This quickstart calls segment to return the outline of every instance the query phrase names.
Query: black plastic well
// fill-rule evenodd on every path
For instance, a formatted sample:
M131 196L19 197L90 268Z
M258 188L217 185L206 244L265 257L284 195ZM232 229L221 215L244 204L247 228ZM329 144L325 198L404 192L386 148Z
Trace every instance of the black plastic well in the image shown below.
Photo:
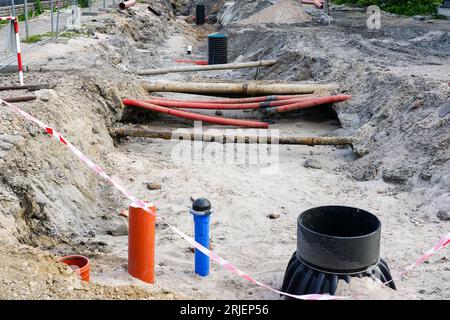
M366 211L356 208L337 206L325 206L307 210L298 217L297 226L297 257L305 263L319 270L341 273L352 273L364 271L374 266L378 263L380 255L380 245L381 223L377 217ZM326 250L317 250L321 248Z
M298 216L297 223L297 250L288 263L281 290L296 295L319 293L335 294L339 280L343 279L349 284L351 277L368 277L379 280L394 290L395 285L386 262L380 257L381 223L376 216L366 211L356 208L341 206L324 206L307 210Z
M208 37L208 64L224 64L228 62L227 35L216 33L218 34L210 34Z
M199 25L203 25L205 22L205 5L203 4L197 4L196 7L196 24Z

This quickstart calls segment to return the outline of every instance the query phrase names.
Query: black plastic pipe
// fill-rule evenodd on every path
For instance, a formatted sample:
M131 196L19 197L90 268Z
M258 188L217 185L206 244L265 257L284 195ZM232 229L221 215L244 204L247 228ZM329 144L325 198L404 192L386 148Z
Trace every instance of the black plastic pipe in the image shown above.
M205 5L203 4L197 4L196 7L196 24L199 25L203 25L205 22Z

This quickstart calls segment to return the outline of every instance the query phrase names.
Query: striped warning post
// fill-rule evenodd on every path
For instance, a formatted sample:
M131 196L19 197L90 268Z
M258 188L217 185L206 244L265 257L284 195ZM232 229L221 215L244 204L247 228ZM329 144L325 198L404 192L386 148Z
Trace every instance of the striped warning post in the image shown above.
M22 58L21 53L21 49L19 31L19 22L17 17L13 16L10 16L6 17L0 17L0 21L12 21L13 23L15 35L15 39L17 56L18 67L19 79L20 85L24 85L23 72Z

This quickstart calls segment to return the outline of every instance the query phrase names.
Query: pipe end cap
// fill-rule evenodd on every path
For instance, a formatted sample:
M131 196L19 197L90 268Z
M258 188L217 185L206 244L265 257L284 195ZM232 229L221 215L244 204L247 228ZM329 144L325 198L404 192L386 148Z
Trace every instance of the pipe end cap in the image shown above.
M199 215L207 215L211 213L211 205L210 201L205 198L197 198L193 203L192 207L192 211L196 212Z

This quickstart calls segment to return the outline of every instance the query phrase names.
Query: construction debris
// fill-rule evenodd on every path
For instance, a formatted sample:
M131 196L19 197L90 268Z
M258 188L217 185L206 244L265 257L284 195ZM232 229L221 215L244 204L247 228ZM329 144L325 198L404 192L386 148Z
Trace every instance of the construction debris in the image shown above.
M322 166L318 160L314 159L307 159L303 165L306 168L318 169L322 169Z

